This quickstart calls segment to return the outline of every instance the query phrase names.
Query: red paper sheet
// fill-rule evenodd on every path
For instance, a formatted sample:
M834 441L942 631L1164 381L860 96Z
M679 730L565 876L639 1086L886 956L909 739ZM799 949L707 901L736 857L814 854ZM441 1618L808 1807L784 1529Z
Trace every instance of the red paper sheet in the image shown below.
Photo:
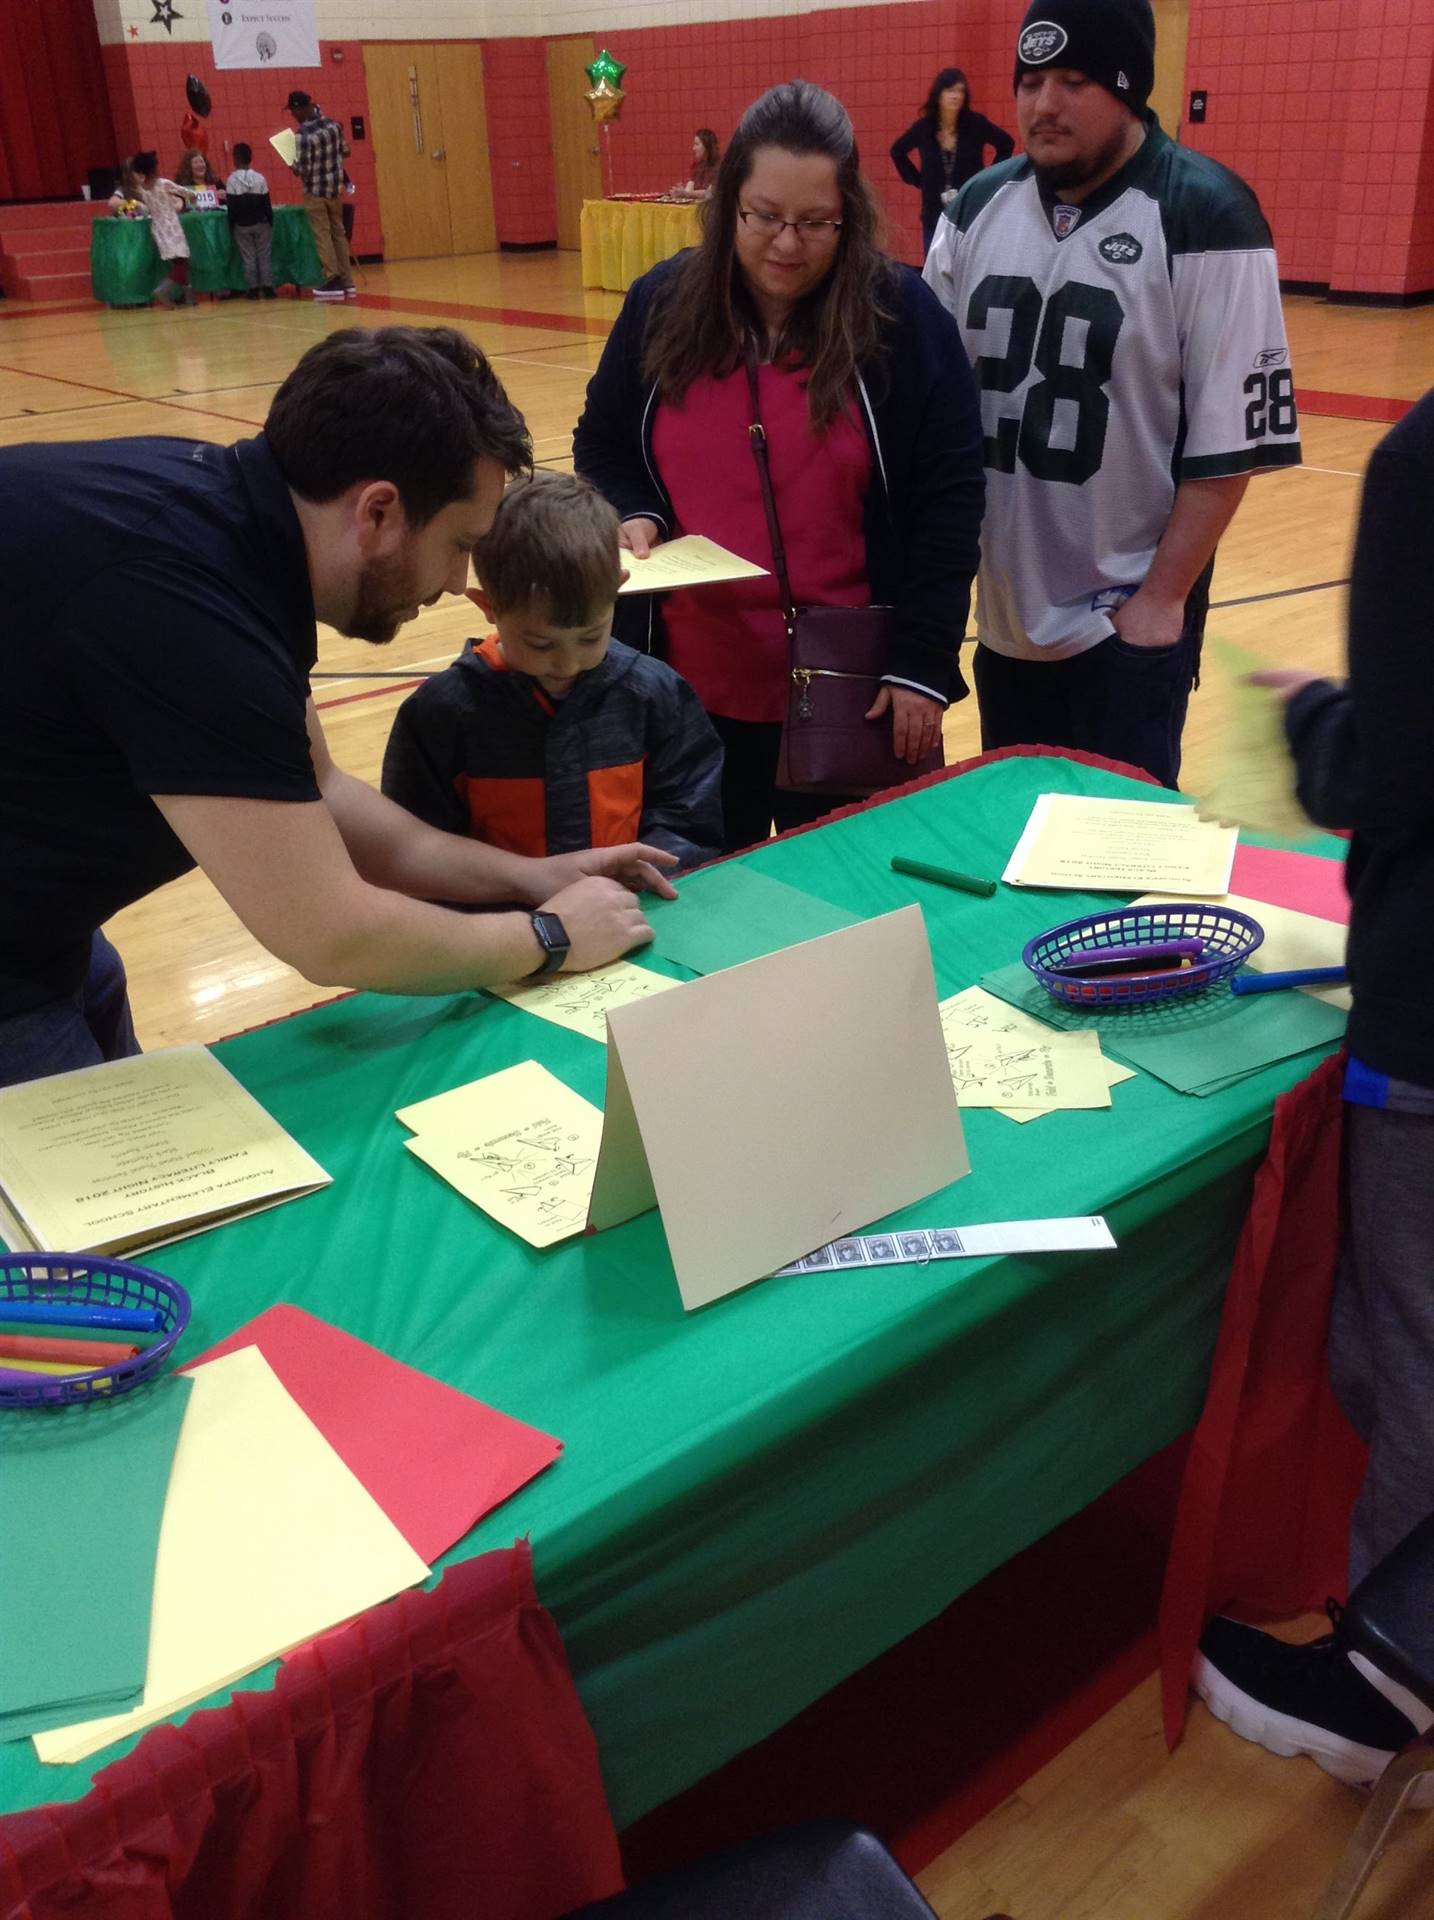
M279 1380L425 1562L432 1563L489 1512L554 1460L563 1444L400 1362L295 1306L279 1303L187 1365L193 1367L248 1345L258 1346Z
M1249 846L1240 843L1236 850L1228 892L1339 923L1349 925L1350 904L1344 881L1344 862L1323 856Z

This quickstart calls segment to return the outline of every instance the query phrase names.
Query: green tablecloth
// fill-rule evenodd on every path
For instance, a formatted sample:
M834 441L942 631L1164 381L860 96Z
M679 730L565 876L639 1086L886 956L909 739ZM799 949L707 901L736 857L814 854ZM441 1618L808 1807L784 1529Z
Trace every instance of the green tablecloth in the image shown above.
M97 218L92 224L91 265L94 297L114 307L147 304L167 271L155 248L148 219ZM199 293L242 292L246 285L242 266L226 214L220 210L181 214L181 225L190 249L190 283ZM285 205L274 208L272 272L275 285L313 286L319 283L321 272L312 230L302 206Z
M540 1595L556 1616L598 1741L616 1819L625 1824L778 1726L1194 1423L1200 1407L1225 1277L1276 1096L1312 1070L1308 1053L1206 1099L1185 1098L1145 1075L1116 1088L1111 1112L1054 1114L1024 1127L982 1110L964 1116L974 1173L896 1220L935 1225L1103 1211L1120 1242L1118 1253L999 1259L765 1282L691 1317L682 1312L657 1215L541 1253L504 1234L405 1152L394 1108L530 1056L540 1058L589 1099L603 1099L602 1048L482 995L411 1001L359 995L224 1044L220 1057L335 1178L330 1189L154 1255L193 1294L192 1354L279 1298L299 1303L409 1362L564 1438L565 1456L454 1550L458 1558L531 1532ZM746 856L753 867L865 914L921 899L943 996L1018 953L1029 934L1104 902L1096 897L1001 890L987 901L892 875L891 851L998 875L1040 790L1158 796L1111 773L1052 759L1011 759ZM28 1744L0 1748L0 1812L83 1793L97 1764L42 1770Z

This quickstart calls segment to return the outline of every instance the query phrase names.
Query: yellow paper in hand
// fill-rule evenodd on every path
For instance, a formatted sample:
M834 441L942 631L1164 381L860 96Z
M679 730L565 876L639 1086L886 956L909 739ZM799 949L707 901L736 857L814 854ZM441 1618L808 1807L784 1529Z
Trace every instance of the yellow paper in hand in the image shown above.
M270 136L270 145L284 162L286 166L292 167L295 162L297 150L297 137L294 129L282 129Z
M768 570L728 551L703 535L687 535L661 544L641 560L628 551L620 557L630 576L619 589L620 594L653 592L763 576Z
M1097 1034L1092 1030L1066 1032L1048 1027L974 986L940 1003L942 1028L958 1104L1026 1113L1110 1107L1110 1083Z
M584 1231L602 1130L601 1111L531 1060L397 1112L399 1120L419 1131L403 1144L467 1199L534 1246L544 1247Z
M1295 796L1295 769L1284 729L1284 700L1271 688L1251 684L1247 676L1269 663L1226 640L1207 640L1204 652L1225 685L1228 719L1223 735L1223 754L1214 784L1197 802L1201 818L1288 838L1300 838L1310 833L1310 824Z
M258 1349L248 1347L197 1367L171 1474L157 1557L144 1699L133 1710L34 1736L43 1763L74 1762L211 1694L291 1649L425 1578L428 1568L284 1388Z
M539 1017L605 1045L607 1040L607 1013L613 1009L682 985L677 981L621 960L609 965L580 975L563 975L502 989L491 989L495 996Z

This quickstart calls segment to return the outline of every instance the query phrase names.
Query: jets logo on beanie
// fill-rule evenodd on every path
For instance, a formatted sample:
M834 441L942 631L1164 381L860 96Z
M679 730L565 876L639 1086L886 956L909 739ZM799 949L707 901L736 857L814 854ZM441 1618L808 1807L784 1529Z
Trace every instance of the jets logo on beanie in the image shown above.
M1137 112L1144 110L1154 79L1155 25L1150 0L1031 0L1018 37L1013 85L1018 88L1023 74L1047 67L1070 68L1086 74Z

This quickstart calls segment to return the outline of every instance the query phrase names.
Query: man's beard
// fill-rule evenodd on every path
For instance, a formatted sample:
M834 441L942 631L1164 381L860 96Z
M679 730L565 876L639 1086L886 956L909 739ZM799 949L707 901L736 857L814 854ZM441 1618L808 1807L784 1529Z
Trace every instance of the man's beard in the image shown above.
M1100 150L1090 156L1081 156L1055 164L1043 164L1032 157L1032 167L1040 185L1051 192L1060 192L1081 187L1116 168L1125 143L1125 130L1120 128Z
M370 561L360 576L354 609L342 628L345 635L379 646L391 643L404 623L404 617L417 600L409 570L401 560Z

